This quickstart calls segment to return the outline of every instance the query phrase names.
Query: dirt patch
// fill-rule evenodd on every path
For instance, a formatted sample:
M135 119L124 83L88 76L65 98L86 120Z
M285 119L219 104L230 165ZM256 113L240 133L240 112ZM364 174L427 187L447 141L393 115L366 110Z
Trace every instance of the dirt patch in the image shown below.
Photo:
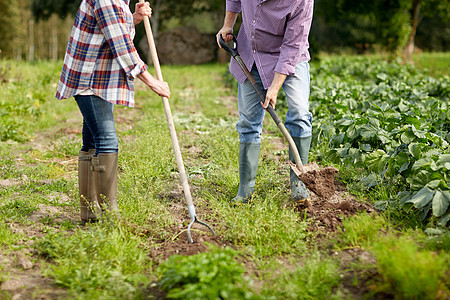
M44 277L41 270L42 267L37 255L31 253L27 250L23 250L10 255L0 255L0 262L8 279L0 283L0 299L63 299L67 298L67 290L64 289L57 286L52 279Z
M187 232L187 227L183 229L177 226L169 229L173 234L173 238L169 239L162 243L157 244L155 248L151 249L150 254L151 257L155 262L160 263L166 260L173 255L193 255L208 251L208 244L225 247L230 245L221 240L220 236L214 236L209 229L201 225L194 223L190 230L191 236L193 240L193 244L189 242Z
M150 256L155 262L159 263L167 259L172 255L192 255L208 251L208 244L225 247L232 245L225 241L218 235L214 236L209 228L196 222L190 227L190 232L193 243L189 242L187 231L189 225L191 221L188 209L186 207L184 195L182 188L178 182L174 182L173 188L169 193L159 196L171 202L169 209L171 213L172 221L177 225L172 227L167 230L170 237L159 243L151 250ZM201 208L197 207L196 215L199 221L206 223L214 230L218 226L213 221L206 217L215 214L207 208L204 204Z
M305 184L310 194L310 199L295 204L285 203L287 207L292 208L299 213L301 223L306 219L310 222L308 230L317 233L317 238L326 237L329 233L333 233L342 227L343 218L362 212L375 213L376 211L372 205L368 203L359 201L352 195L347 190L344 184L335 178L336 168L332 167L325 167L321 168L314 161L304 166L306 172L301 175L301 179ZM274 153L280 153L288 147L287 143L281 138L271 138L270 142L275 148ZM280 173L286 174L286 158L284 152L280 155L270 155L262 159L277 159L280 163ZM285 186L289 187L288 179Z
M342 264L340 266L342 280L340 287L346 297L343 298L360 299L372 299L376 300L380 299L395 299L394 295L390 294L390 293L378 291L374 289L378 282L382 280L381 276L376 267L376 258L369 252L360 248L351 248L349 249L345 249L339 252L333 252L329 254Z

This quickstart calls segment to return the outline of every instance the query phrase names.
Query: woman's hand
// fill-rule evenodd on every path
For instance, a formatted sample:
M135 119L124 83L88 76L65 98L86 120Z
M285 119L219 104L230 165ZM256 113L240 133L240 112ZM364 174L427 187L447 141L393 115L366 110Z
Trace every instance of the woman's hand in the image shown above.
M163 97L169 98L171 93L170 92L169 86L167 82L164 82L159 80L154 77L147 71L145 71L137 76L140 80L144 82L149 88L160 96Z
M169 98L171 93L170 92L169 86L167 82L165 82L155 79L154 83L153 81L153 86L150 86L151 89L160 96L163 97Z
M133 15L133 19L134 25L140 24L139 23L143 21L144 16L146 16L150 18L152 14L152 10L149 2L145 2L143 3L137 2L135 8L135 12Z

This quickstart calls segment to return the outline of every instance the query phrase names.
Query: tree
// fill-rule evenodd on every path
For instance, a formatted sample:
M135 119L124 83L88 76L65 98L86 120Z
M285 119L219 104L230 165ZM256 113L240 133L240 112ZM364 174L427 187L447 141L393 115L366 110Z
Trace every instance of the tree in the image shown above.
M82 0L33 0L32 7L32 11L33 15L37 20L44 19L48 19L52 14L56 14L62 19L69 15L75 15L76 12Z
M383 46L390 54L391 58L401 55L402 49L406 59L410 57L414 48L415 36L419 29L419 25L424 18L429 18L442 20L440 24L445 27L441 30L449 30L450 8L449 0L381 0L377 1L369 0L316 0L316 15L319 20L318 25L327 24L334 32L341 33L339 36L343 38L345 42L353 44L358 43L365 39ZM429 29L428 36L434 36L437 34ZM327 37L332 39L334 35ZM370 33L374 33L373 37Z
M13 58L20 58L20 54L18 50L19 49L18 45L21 39L23 39L22 32L22 28L23 24L21 24L20 16L19 3L16 1L0 0L0 7L2 7L2 12L0 15L0 57Z
M218 12L221 22L223 19L225 2L222 0L185 0L181 1L177 0L152 0L151 4L153 11L152 17L150 20L154 37L157 38L158 34L161 29L165 30L170 22L175 19L182 22L196 14L204 12ZM36 20L46 19L55 14L62 18L69 16L75 16L81 0L71 1L73 0L33 0L32 12ZM139 40L145 36L143 25L136 28L136 35L135 40ZM134 7L139 0L130 0L130 9L134 12Z
M362 43L364 38L371 37L370 42L382 45L392 57L396 56L406 41L409 31L409 5L411 0L381 0L377 1L369 0L317 0L316 15L325 19L325 23L336 26L338 31L343 27L346 28L346 32L341 35L353 42L357 42L357 35L362 40L358 43Z
M153 14L151 20L152 24L152 28L156 36L159 28L163 28L171 19L176 18L183 20L192 16L200 12L211 12L220 10L224 5L224 0L185 0L181 1L177 0L154 0L150 3L153 9ZM32 11L36 19L47 19L53 14L57 14L60 18L64 18L68 15L75 15L81 1L82 0L33 0ZM140 1L137 0L130 0L130 6L133 12L136 3Z
M410 24L411 28L407 44L405 48L404 53L405 59L409 61L413 53L415 46L415 39L418 27L424 17L427 16L434 18L438 17L442 18L444 24L448 24L450 18L450 5L449 0L412 0L411 10L410 15Z

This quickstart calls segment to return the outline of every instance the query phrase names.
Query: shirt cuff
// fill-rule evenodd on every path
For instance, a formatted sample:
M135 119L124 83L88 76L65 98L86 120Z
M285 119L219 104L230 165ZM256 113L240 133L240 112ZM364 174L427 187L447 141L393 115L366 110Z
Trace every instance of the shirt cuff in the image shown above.
M130 79L135 79L138 75L143 73L144 72L148 69L148 67L145 63L141 62L138 64L127 74Z
M288 63L287 62L279 61L276 66L274 71L281 74L287 75L291 75L295 74L295 66Z
M239 1L235 1L227 0L226 3L226 11L231 11L229 12L237 13L241 12L241 2Z

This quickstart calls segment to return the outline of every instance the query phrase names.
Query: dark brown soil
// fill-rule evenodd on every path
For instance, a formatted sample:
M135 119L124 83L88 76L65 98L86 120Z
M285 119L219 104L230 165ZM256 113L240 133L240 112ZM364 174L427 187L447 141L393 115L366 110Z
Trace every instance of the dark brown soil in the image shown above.
M335 178L335 174L339 171L333 167L327 167L322 169L317 170L313 170L300 174L299 178L300 178L305 185L318 196L322 198L327 199L334 195L335 191L335 186L334 182Z

